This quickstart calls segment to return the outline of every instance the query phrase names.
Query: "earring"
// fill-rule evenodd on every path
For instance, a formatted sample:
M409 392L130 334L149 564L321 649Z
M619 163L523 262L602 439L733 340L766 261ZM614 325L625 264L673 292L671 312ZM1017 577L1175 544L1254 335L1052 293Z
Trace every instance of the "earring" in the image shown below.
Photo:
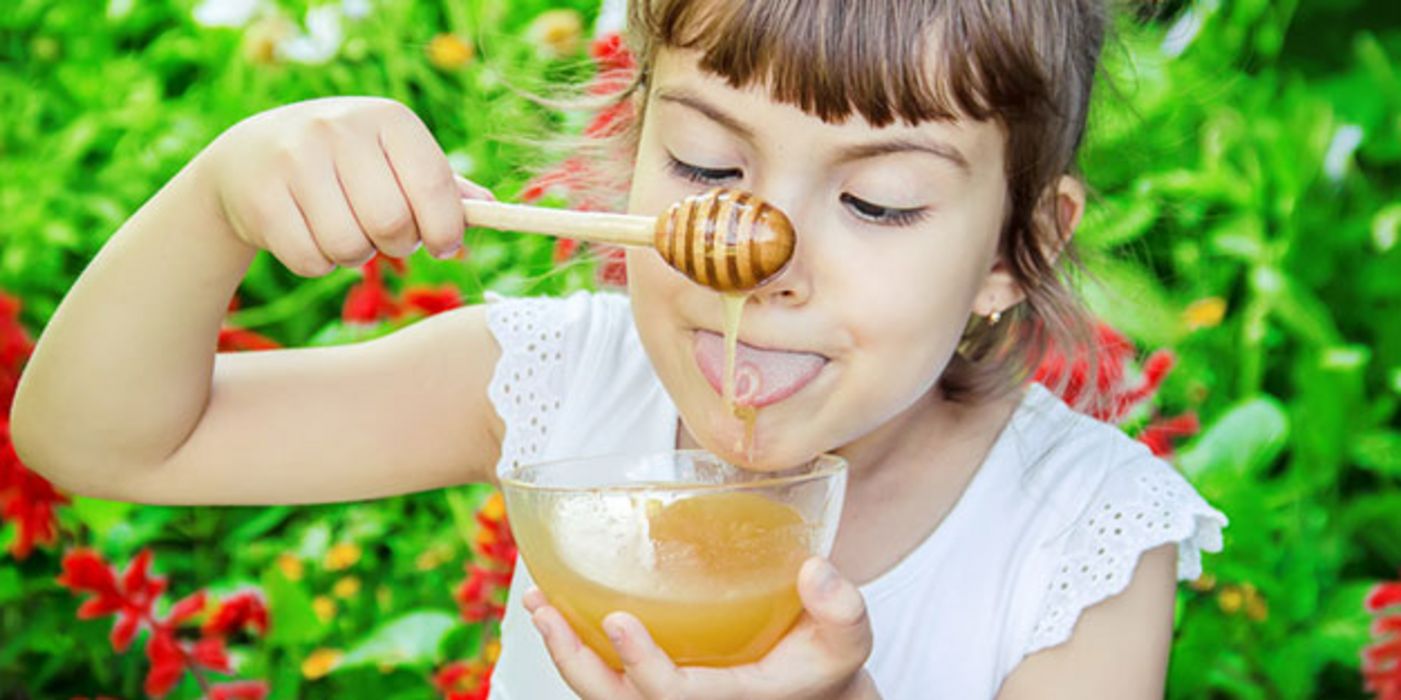
M998 324L1002 317L1002 313L1000 310L996 310L991 313L987 316L989 326L994 326Z

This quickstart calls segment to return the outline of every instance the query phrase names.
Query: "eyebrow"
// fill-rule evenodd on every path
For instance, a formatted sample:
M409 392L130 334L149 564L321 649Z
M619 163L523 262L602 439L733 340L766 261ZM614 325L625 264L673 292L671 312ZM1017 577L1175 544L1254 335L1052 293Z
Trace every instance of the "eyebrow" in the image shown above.
M971 173L971 167L966 157L956 148L944 142L906 137L898 137L869 143L847 146L838 153L837 162L846 162L902 152L920 152L929 154L947 161L955 166L966 175ZM751 142L756 140L753 130L733 116L686 90L673 88L659 88L655 99L688 107Z
M929 154L950 162L966 175L971 173L970 163L957 148L942 142L930 140L901 137L871 143L854 145L841 149L837 161L843 162L896 153L911 152L920 152Z
M682 105L692 109L749 141L755 141L755 136L753 130L734 117L717 107L703 100L687 91L670 88L660 88L656 94L658 100Z

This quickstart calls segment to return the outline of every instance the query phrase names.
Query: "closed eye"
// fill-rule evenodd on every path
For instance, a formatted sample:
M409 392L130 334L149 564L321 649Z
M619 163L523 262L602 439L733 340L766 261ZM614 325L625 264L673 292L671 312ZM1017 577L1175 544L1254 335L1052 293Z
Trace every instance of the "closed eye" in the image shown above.
M715 185L742 178L743 174L741 170L734 168L722 169L706 168L690 164L680 160L668 153L668 170L673 174L688 181L704 185Z
M841 202L847 206L857 217L863 220L880 225L893 226L904 226L913 224L925 218L928 213L928 207L904 208L894 208L877 205L866 201L844 192L840 197Z

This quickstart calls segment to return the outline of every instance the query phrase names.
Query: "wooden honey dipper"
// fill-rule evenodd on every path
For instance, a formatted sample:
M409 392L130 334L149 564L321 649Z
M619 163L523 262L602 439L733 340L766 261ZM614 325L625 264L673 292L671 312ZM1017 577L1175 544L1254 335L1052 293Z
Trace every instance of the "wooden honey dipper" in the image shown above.
M654 247L667 263L696 282L721 292L741 292L757 288L781 272L792 257L796 239L791 223L781 211L748 192L719 188L701 194L689 196L672 205L665 213L657 217L550 209L472 199L462 200L468 225L559 236L604 243Z

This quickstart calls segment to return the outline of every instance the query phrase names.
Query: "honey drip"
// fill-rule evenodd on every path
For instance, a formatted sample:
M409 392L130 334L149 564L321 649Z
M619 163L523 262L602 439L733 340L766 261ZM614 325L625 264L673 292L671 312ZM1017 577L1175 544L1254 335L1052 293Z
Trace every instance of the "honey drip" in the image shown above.
M750 295L745 293L723 293L722 297L724 308L724 337L725 359L722 381L722 394L727 412L741 420L744 425L744 431L736 450L745 454L747 459L752 462L755 442L755 427L758 411L755 406L740 406L735 403L735 387L736 357L738 337L743 311Z

